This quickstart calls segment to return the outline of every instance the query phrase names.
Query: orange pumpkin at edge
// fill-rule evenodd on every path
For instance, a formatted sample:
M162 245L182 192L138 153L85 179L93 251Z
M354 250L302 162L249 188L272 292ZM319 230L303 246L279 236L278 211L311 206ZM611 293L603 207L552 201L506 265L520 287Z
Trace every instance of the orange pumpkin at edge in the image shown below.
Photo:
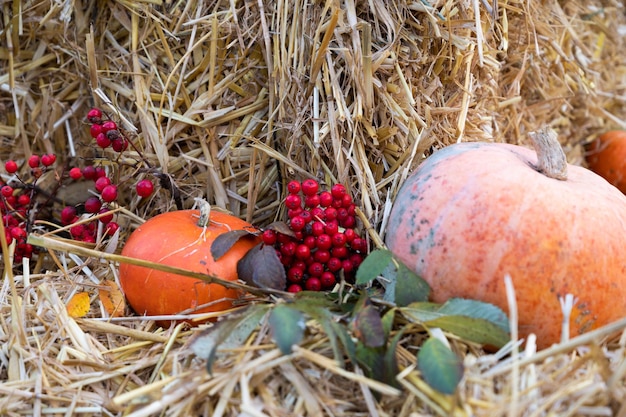
M238 229L253 230L252 225L234 216L211 210L209 223L206 227L198 226L200 211L194 210L179 210L158 215L148 220L134 231L127 240L121 252L123 256L136 258L215 276L224 280L237 281L237 262L253 247L260 242L260 238L254 236L240 239L216 262L210 252L211 245L217 236L229 231ZM230 289L218 284L205 282L201 280L121 262L119 270L120 284L129 304L137 314L149 316L169 315L192 311L194 313L217 312L231 308L234 300L241 297L241 292L236 289ZM164 325L165 321L157 324Z
M585 158L588 168L607 180L610 183L619 189L622 193L626 194L626 131L620 130L612 130L604 133L586 146Z
M431 284L433 302L442 302L453 297L470 298L494 304L509 313L504 276L510 275L515 289L519 320L518 329L522 338L535 333L540 350L560 341L563 317L559 299L570 293L576 297L569 323L571 337L626 317L626 259L623 254L626 241L626 196L599 176L584 168L565 164L568 178L562 180L546 176L537 167L541 160L529 149L513 145L475 142L451 145L434 153L406 180L396 197L386 232L386 244L395 256Z

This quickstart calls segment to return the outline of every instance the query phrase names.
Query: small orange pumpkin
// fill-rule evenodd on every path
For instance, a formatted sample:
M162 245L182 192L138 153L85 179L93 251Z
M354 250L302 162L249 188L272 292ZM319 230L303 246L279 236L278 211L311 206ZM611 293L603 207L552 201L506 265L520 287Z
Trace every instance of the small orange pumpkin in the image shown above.
M539 349L560 341L563 317L559 298L571 294L576 298L569 325L572 337L626 316L626 259L623 254L626 243L626 197L601 177L582 167L568 165L554 133L549 131L535 135L536 141L540 135L552 148L536 143L538 157L530 150L519 146L489 143L464 143L452 145L434 153L406 180L396 197L386 232L386 245L397 257L431 285L433 301L442 302L452 297L470 298L494 304L508 312L505 276L510 275L516 292L520 335L536 334Z
M612 130L601 135L587 146L586 153L586 160L588 168L604 178L621 191L626 194L626 131L618 130Z
M253 230L253 226L235 216L215 211L210 212L210 219L206 227L199 225L200 211L194 210L182 210L160 214L150 219L136 229L127 240L121 254L128 257L136 258L211 275L229 281L237 281L237 262L253 247L261 240L253 235L240 239L221 257L216 261L211 254L210 248L217 236L232 230ZM159 271L122 262L119 271L120 284L129 304L136 313L149 316L170 315L185 312L201 313L223 311L233 306L233 301L242 296L239 290L226 288L220 284L208 283L198 279Z

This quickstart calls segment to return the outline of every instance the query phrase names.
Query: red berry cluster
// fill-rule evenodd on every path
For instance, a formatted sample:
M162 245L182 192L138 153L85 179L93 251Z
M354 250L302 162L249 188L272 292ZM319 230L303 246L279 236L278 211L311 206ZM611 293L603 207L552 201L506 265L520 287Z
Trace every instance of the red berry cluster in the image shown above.
M37 219L39 212L33 212L32 201L40 191L37 182L44 172L55 164L57 158L53 153L44 155L33 155L27 160L31 182L27 181L19 175L20 167L16 161L10 160L5 163L5 171L14 176L9 185L0 182L0 207L8 244L16 242L16 248L13 261L18 264L25 257L31 257L36 250L25 241L30 227L28 222ZM118 186L102 167L89 165L82 168L72 167L64 173L56 175L60 184L68 180L79 181L84 180L93 181L94 194L86 196L84 202L75 206L65 206L60 213L61 224L69 227L70 234L73 239L85 242L95 242L99 225L103 225L103 234L112 235L118 230L119 225L113 221L110 205L118 199ZM113 120L103 116L103 112L97 108L92 108L87 114L87 119L90 124L90 133L98 146L104 149L110 147L119 154L127 149L130 142ZM136 184L135 193L142 198L150 197L154 190L154 184L149 179L143 179Z
M333 288L343 271L345 278L351 278L369 249L366 240L360 236L356 229L355 203L343 185L335 184L327 191L320 191L319 183L311 178L303 181L290 181L287 186L288 194L283 201L288 211L290 234L281 233L274 229L267 229L262 232L262 239L265 245L272 245L285 268L288 282L288 292L298 292L304 289L311 291L327 290Z
M71 168L68 173L69 178L75 181L86 180L94 182L94 190L100 195L92 195L86 198L83 204L76 206L67 206L62 209L60 215L61 224L65 226L69 225L73 225L69 230L73 239L89 243L96 242L98 222L84 221L80 214L84 214L86 217L98 215L98 221L104 225L104 233L108 235L113 235L119 228L119 224L113 221L113 216L110 212L109 204L115 202L118 196L118 188L108 176L104 168L88 165L83 168L75 167Z
M19 187L6 184L0 181L0 211L5 230L6 241L10 245L15 241L14 263L20 263L24 257L30 258L35 251L34 247L26 241L28 230L29 213L33 206L32 201L34 194L34 187L18 180ZM30 169L30 174L35 180L41 177L44 172L56 162L56 155L52 154L45 154L43 155L32 155L27 162ZM19 178L17 174L19 167L15 161L10 160L5 163L5 170L10 174L14 175Z
M103 112L98 108L92 108L87 115L87 120L91 123L90 128L90 134L95 140L97 145L104 149L110 147L115 151L120 153L127 149L129 145L129 141L122 133L119 129L115 121L108 119L103 119ZM149 179L142 179L136 185L136 191L139 196L143 198L149 197L154 192L154 184ZM102 198L107 201L105 195L102 195ZM106 194L103 190L98 192ZM74 173L79 177L79 173ZM70 176L73 174L70 171Z

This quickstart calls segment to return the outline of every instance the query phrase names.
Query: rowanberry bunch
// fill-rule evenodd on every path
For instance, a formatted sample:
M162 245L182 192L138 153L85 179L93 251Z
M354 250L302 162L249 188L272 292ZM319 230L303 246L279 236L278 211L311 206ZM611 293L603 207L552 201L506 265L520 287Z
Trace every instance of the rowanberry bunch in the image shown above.
M25 242L33 220L39 220L39 211L33 202L42 191L38 186L38 180L48 169L52 169L56 161L56 155L52 154L37 155L33 154L25 161L29 169L29 178L21 178L19 163L11 159L5 163L5 171L14 177L6 184L0 181L0 209L6 232L7 243L11 244L15 241L14 263L20 263L24 257L31 258L37 249ZM63 226L69 226L69 231L72 238L83 242L94 243L98 235L98 228L102 225L102 233L107 236L112 235L119 229L119 224L115 221L110 207L118 198L118 185L114 182L105 169L98 166L88 165L81 168L75 166L64 172L55 174L61 186L65 181L91 181L93 194L87 194L83 203L64 207L58 216ZM130 142L114 121L104 115L100 109L93 108L87 112L87 119L90 124L90 133L99 147L104 149L110 147L116 152L120 153L127 149ZM142 179L135 185L135 193L142 198L148 198L154 191L154 184L149 179ZM47 200L50 196L44 196Z
M282 233L272 228L265 229L261 235L264 244L273 246L281 262L285 267L288 284L287 291L298 292L302 290L316 291L332 289L339 280L342 272L344 277L350 279L368 252L368 242L358 234L354 201L342 184L335 184L328 190L321 190L318 182L312 178L301 181L292 180L287 185L288 194L284 200L289 220L288 225L292 233Z
M30 176L34 179L33 183L28 183L21 180L18 174L19 166L16 161L10 160L5 163L5 169L7 173L12 175L17 179L12 185L0 181L0 211L5 230L6 241L10 246L15 240L14 263L20 263L24 257L30 258L36 252L36 248L26 242L28 231L28 222L30 218L30 212L33 208L33 199L35 195L35 188L33 184L56 162L56 155L52 154L37 155L33 154L28 158L27 163L30 170Z

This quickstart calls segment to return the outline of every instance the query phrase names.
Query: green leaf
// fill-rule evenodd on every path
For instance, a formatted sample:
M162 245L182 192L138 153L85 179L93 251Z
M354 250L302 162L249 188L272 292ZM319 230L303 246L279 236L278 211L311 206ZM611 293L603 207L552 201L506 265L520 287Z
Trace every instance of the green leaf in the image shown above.
M389 250L379 249L369 253L358 267L356 275L356 284L359 285L366 284L372 281L382 274L383 270L388 266L392 259L392 254Z
M338 322L338 316L334 315L329 306L311 303L305 298L300 299L296 298L296 301L290 304L291 308L296 308L305 313L321 325L329 340L335 359L339 365L343 367L345 363L345 354L352 361L356 361L355 344L345 326ZM345 349L342 351L341 346Z
M399 331L393 338L387 346L375 347L369 347L359 342L356 350L357 360L359 364L364 370L368 377L395 387L399 386L396 376L399 372L396 353L397 346L402 336L403 331Z
M436 327L453 334L464 340L485 345L491 345L497 347L503 347L510 339L509 334L495 324L487 320L464 316L452 315L450 316L444 316L423 322L423 325L432 328Z
M427 301L430 293L430 287L426 281L410 270L403 264L399 263L395 278L395 304L401 307L417 301Z
M462 359L455 354L448 346L438 339L430 337L422 346L417 356L417 365L425 381L434 389L444 394L450 395L454 393L463 375L463 366Z
M382 320L379 312L373 304L367 303L357 312L353 320L353 325L357 337L366 347L382 347L386 342L385 333Z
M230 250L240 239L247 238L249 239L254 237L255 235L249 231L237 229L218 235L215 239L211 245L210 250L211 254L216 261L218 260Z
M382 320L383 328L385 336L387 339L392 329L395 318L395 314L396 310L395 308L391 308L383 315Z
M192 351L199 357L207 360L207 370L211 373L212 366L218 355L217 348L221 347L225 349L241 346L258 326L268 309L266 305L255 305L247 308L240 314L232 315L199 333L193 340L191 344Z
M439 327L467 341L500 347L509 341L509 329L507 317L498 307L479 301L456 298L449 300L442 305L428 302L422 302L412 303L408 306L400 309L403 315L408 319L428 327Z
M509 320L506 314L498 307L492 304L487 303L475 300L458 298L452 298L447 301L440 307L439 312L443 315L459 315L487 320L499 327L504 331L508 333L510 331L509 326Z
M286 304L281 304L273 308L269 317L269 323L272 336L274 340L283 354L290 354L292 351L292 346L300 343L303 337L305 328L305 318L302 312L293 308Z

